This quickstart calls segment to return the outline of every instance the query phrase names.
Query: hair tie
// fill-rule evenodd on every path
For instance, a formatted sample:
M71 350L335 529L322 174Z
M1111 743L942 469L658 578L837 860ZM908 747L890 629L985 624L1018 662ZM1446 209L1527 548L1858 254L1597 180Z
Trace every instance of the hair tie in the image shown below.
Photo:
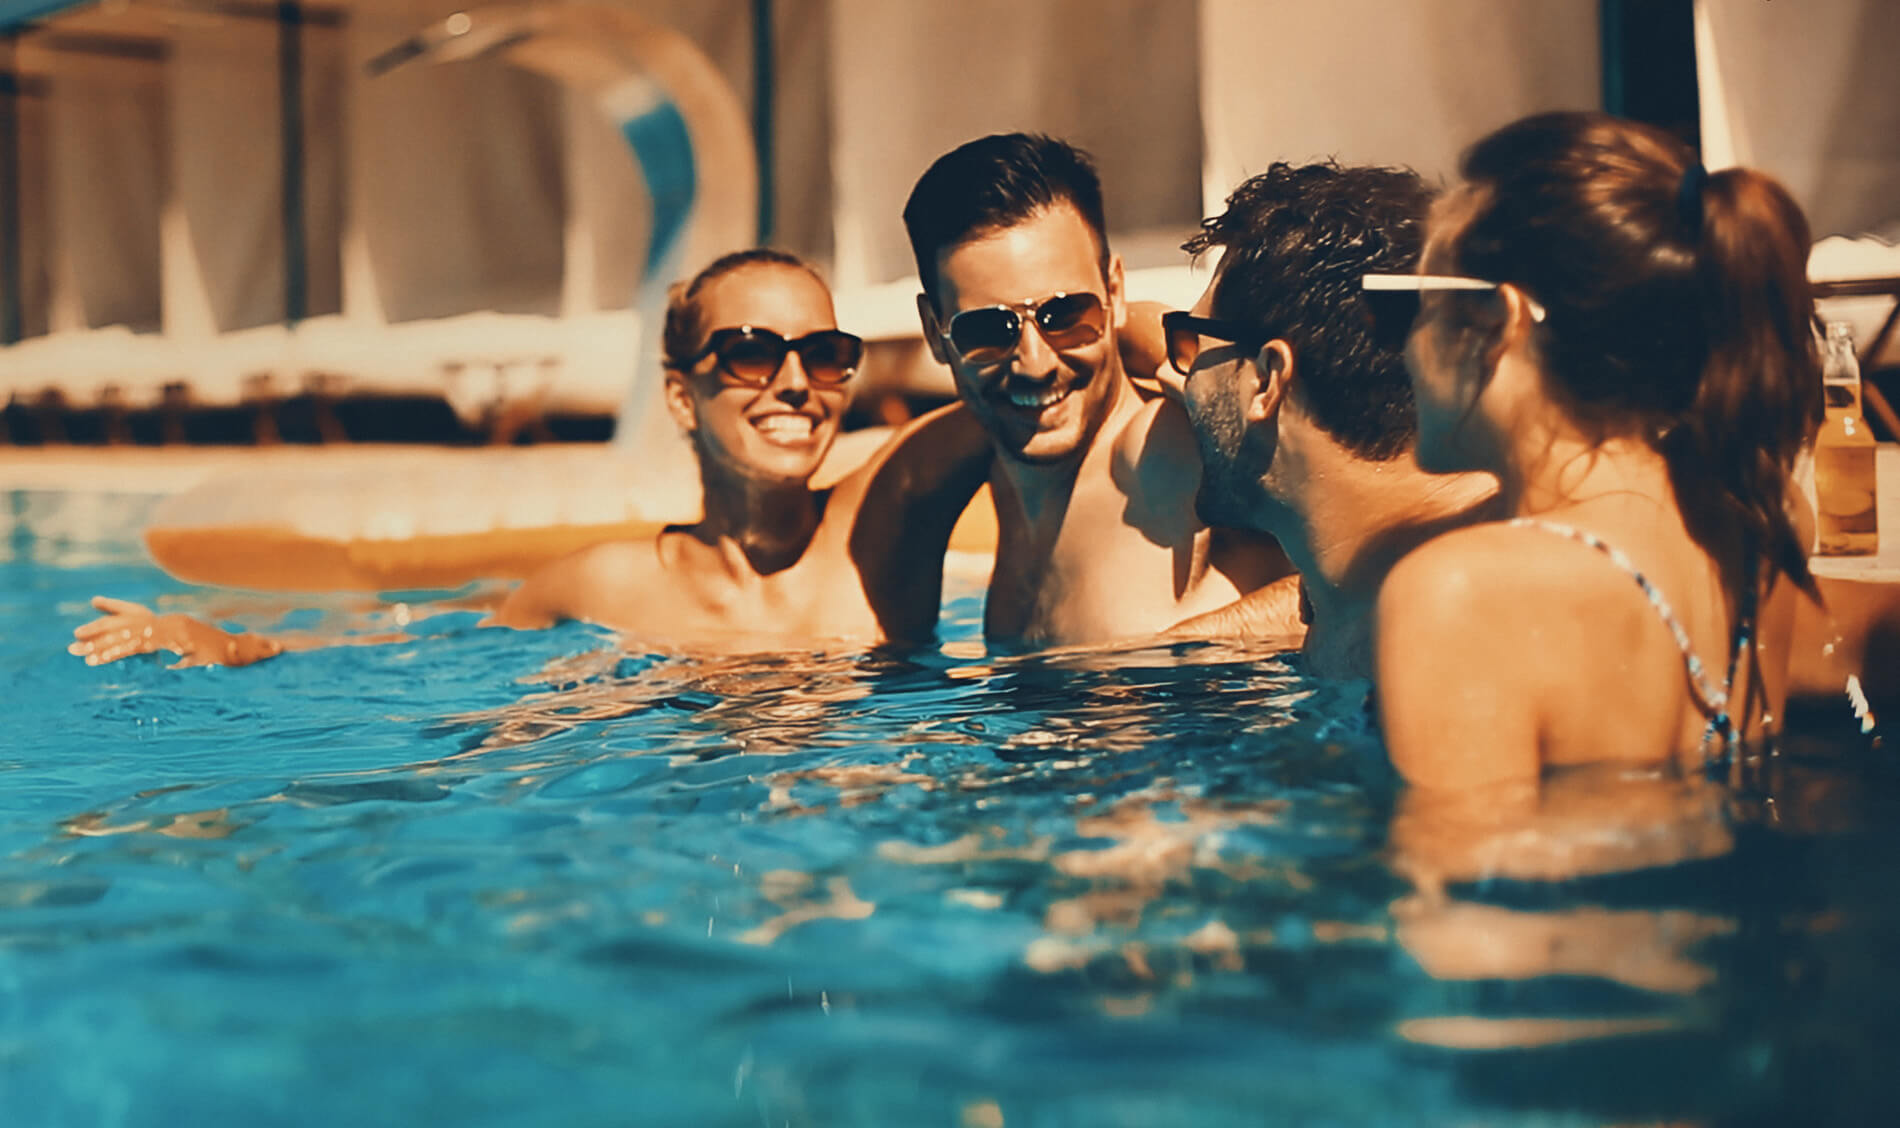
M1699 232L1704 221L1703 191L1709 176L1708 169L1698 160L1685 170L1678 187L1676 201L1677 213L1683 224L1693 231Z

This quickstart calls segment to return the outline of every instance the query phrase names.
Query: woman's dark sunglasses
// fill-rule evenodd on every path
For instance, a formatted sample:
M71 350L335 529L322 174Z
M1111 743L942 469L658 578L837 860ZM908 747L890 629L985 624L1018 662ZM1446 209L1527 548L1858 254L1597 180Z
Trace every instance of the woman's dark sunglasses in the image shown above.
M1373 339L1380 348L1402 352L1419 317L1423 292L1495 292L1502 283L1462 276L1368 273L1362 277L1362 293ZM1526 293L1524 298L1533 321L1542 323L1547 315L1545 308Z
M772 383L789 352L796 352L808 379L816 385L842 385L854 375L863 355L863 342L859 337L836 329L818 331L790 340L772 330L746 326L714 330L701 350L685 360L688 368L710 355L716 358L716 370L736 384L762 389Z
M1183 311L1163 313L1162 323L1170 365L1183 376L1189 375L1201 349L1201 338L1206 337L1243 346L1246 359L1250 359L1272 336L1235 322L1197 316Z
M1083 347L1101 339L1107 318L1102 298L1092 292L1058 293L1040 299L1009 305L995 305L961 311L951 318L943 337L965 364L992 365L1009 357L1019 347L1026 314L1034 317L1041 336L1056 351Z

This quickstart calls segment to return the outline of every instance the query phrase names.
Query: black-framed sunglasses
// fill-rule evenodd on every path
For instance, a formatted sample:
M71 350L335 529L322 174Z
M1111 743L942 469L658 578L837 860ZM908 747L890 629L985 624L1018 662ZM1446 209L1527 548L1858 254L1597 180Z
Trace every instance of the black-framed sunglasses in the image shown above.
M1013 354L1020 344L1026 316L1033 316L1040 334L1053 350L1082 348L1100 339L1106 327L1106 311L1102 297L1091 292L1059 292L1036 300L964 310L951 317L942 338L965 364L984 365L996 364Z
M1188 376L1201 350L1201 338L1206 337L1242 346L1246 359L1250 359L1272 338L1270 334L1236 322L1198 316L1184 311L1173 311L1162 314L1162 322L1169 363L1181 375Z
M1498 290L1502 283L1464 276L1367 273L1362 276L1362 290L1375 344L1394 351L1402 351L1420 314L1423 293L1429 291L1485 292ZM1540 323L1545 320L1546 310L1536 299L1524 296L1533 321Z
M713 330L704 346L684 362L689 368L710 355L716 357L716 370L733 383L754 388L768 387L776 376L788 352L796 352L808 379L814 384L835 386L843 384L855 374L863 355L863 341L855 335L834 329L817 331L789 340L775 331L747 325Z

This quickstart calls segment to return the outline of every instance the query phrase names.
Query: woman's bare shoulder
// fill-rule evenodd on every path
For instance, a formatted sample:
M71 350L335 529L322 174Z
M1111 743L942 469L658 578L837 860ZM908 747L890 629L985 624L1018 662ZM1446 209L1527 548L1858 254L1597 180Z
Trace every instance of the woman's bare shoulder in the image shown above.
M524 581L496 612L495 621L506 626L541 627L572 618L597 622L625 618L632 605L646 602L664 583L666 571L656 538L603 542L573 552L542 567Z
M1579 580L1614 575L1587 546L1547 532L1515 526L1506 522L1488 522L1454 529L1429 540L1406 555L1393 568L1386 582L1424 595L1483 601L1517 597L1544 602L1576 591Z
M1510 779L1534 779L1538 770L1537 726L1542 672L1524 633L1535 611L1534 584L1526 584L1511 540L1474 527L1437 537L1406 555L1392 568L1379 592L1375 621L1375 663L1383 724L1393 764L1408 781L1425 786L1459 787Z
M1412 550L1392 567L1379 590L1377 617L1382 633L1480 641L1491 635L1491 624L1511 622L1521 629L1542 622L1575 626L1580 609L1600 603L1608 586L1629 583L1592 553L1544 532L1489 522L1450 531Z
M1393 566L1382 588L1382 597L1393 591L1440 600L1482 602L1488 594L1496 594L1497 584L1514 588L1525 579L1527 559L1536 546L1500 525L1486 524L1455 529L1433 538L1409 552Z

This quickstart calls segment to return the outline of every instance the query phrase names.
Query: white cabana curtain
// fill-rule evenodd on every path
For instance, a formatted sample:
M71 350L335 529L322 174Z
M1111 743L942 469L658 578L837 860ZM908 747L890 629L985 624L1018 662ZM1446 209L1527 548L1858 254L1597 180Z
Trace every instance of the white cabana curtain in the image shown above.
M1276 160L1299 162L1331 156L1344 162L1410 166L1429 178L1452 178L1462 149L1491 129L1531 112L1552 109L1595 109L1601 106L1598 0L1539 0L1535 3L1500 3L1495 0L1330 0L1322 5L1294 0L1201 0L1203 77L1201 91L1208 150L1205 207L1215 212L1233 186Z
M262 20L230 20L182 25L174 34L165 90L170 114L170 223L178 226L167 249L166 325L169 332L188 337L279 323L287 311L278 38L276 24ZM303 31L305 316L332 314L341 310L339 259L342 212L342 34L337 30L314 25Z
M1448 178L1462 149L1488 129L1536 109L1597 107L1600 103L1598 0L962 0L772 0L773 241L828 265L840 289L900 281L913 272L899 212L916 176L942 151L984 132L1031 128L1072 138L1097 156L1117 247L1134 267L1179 264L1178 242L1244 178L1277 159L1397 163ZM623 139L583 97L495 59L409 65L370 79L364 61L466 5L462 0L362 0L344 7L343 26L304 28L307 312L371 325L486 311L574 316L631 307L651 223L643 182ZM283 315L276 26L271 20L183 20L165 34L162 59L44 51L45 95L21 99L23 326L30 334L122 324L194 337L271 324ZM1896 231L1900 209L1900 6L1887 0L1702 0L1705 132L1711 162L1757 163L1789 183L1818 231ZM747 107L754 98L753 0L605 0L681 30L707 53Z
M170 132L171 195L183 241L168 267L183 274L167 295L168 330L202 335L272 323L284 318L285 306L280 180L281 155L276 26L263 21L230 21L181 27L172 43L172 60L165 73L173 126Z
M161 61L60 52L52 60L46 111L45 175L50 283L48 326L54 332L125 324L135 329L157 330L161 324L160 211L168 185L164 73Z
M352 293L358 315L394 322L481 310L515 313L557 314L562 290L564 183L561 94L549 81L493 59L399 68L377 79L362 78L362 63L425 25L462 7L446 0L390 0L373 8L356 8L351 22L350 205L369 257L374 293Z
M1062 136L1091 151L1104 178L1107 212L1121 252L1136 266L1179 258L1173 248L1199 220L1201 141L1197 107L1199 66L1196 4L1169 0L1051 0L1030 4L999 0L938 4L909 0L831 0L834 231L838 282L849 287L909 277L915 269L901 221L902 206L918 176L936 157L963 141L1000 130L1038 130Z
M1806 212L1816 237L1870 233L1900 242L1900 5L1890 0L1805 0L1798 4L1769 4L1746 0L1697 0L1697 50L1705 159L1712 168L1741 165L1761 168L1783 181Z

